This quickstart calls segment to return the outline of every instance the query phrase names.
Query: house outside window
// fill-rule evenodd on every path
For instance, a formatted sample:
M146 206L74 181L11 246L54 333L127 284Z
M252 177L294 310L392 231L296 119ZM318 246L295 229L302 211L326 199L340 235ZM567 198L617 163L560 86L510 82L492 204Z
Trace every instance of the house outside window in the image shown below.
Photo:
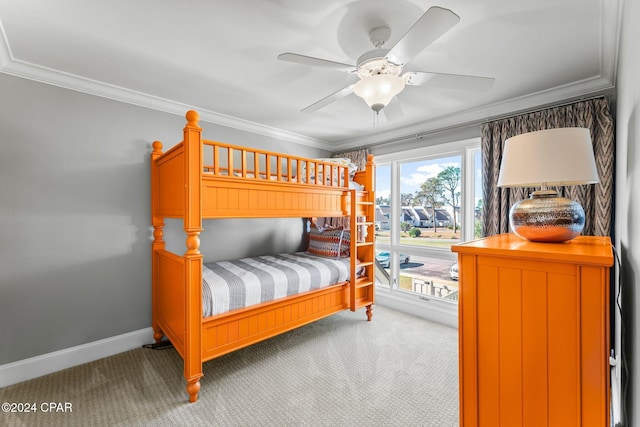
M379 287L403 295L428 301L435 301L446 309L457 310L458 293L457 258L451 251L452 245L481 237L482 193L482 179L480 145L479 138L467 140L385 155L376 156L376 222L377 282Z

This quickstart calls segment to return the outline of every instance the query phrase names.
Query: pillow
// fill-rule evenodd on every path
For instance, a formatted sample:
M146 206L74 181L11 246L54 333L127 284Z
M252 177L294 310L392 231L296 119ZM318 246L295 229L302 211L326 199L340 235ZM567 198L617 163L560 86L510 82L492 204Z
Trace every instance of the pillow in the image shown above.
M358 168L357 165L350 160L346 158L318 158L317 161L327 162L335 164L341 166L347 166L349 173L349 180L352 180L354 175ZM307 162L300 162L300 170L303 183L306 181L306 176ZM315 170L315 165L313 162L310 166L310 175L312 184L316 175ZM334 170L334 181L338 180L337 179L337 172L339 171ZM320 180L322 180L322 167L319 176Z
M307 252L316 255L334 258L344 257L348 257L350 253L350 231L342 229L324 229L312 227L309 233L309 246Z
M358 169L358 166L348 158L321 158L316 160L328 162L336 164L342 166L348 167L349 173L349 178L352 179L355 173Z

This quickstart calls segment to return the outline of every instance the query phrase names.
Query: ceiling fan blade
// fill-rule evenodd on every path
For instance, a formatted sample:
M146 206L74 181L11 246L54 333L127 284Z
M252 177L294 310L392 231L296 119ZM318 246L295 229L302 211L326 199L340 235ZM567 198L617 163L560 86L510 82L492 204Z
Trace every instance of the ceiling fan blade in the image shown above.
M292 53L283 53L277 56L279 60L297 63L300 64L320 67L343 71L352 73L356 71L356 67L352 65L326 60L319 58L313 57Z
M390 122L402 119L404 117L404 113L401 105L396 95L389 104L382 109L383 114L384 113L386 120Z
M459 22L460 17L448 9L437 7L430 7L391 49L386 58L390 61L399 65L403 65L410 61L414 56L420 52Z
M353 88L355 84L352 84L338 91L333 93L322 99L302 109L301 111L306 112L314 112L339 99L345 97L349 95L353 92Z
M407 72L402 75L407 85L418 86L426 84L439 87L454 89L474 91L482 91L491 88L495 82L495 78L476 76L444 73L422 72Z

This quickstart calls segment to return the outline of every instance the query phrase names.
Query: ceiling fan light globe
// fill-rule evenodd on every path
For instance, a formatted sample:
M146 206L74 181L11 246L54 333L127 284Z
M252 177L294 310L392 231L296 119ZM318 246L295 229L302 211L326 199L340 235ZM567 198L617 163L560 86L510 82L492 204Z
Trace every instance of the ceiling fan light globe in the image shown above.
M391 75L373 75L362 79L356 83L353 89L356 95L364 99L368 106L377 112L383 108L398 94L404 89L405 84L403 79L397 76Z

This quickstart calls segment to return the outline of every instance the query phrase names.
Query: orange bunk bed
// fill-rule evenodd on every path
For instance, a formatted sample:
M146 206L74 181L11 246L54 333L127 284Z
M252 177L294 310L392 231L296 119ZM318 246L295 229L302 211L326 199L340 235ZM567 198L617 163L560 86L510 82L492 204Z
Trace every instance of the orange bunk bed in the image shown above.
M374 170L373 155L368 157L365 170L351 174L345 165L203 140L197 111L187 111L183 140L163 154L161 142L155 140L151 157L151 205L153 230L152 255L152 325L156 343L167 337L184 360L184 375L190 403L197 401L204 362L346 309L355 310L366 306L367 320L371 320L374 297ZM349 216L349 245L348 279L328 286L209 316L203 317L203 276L204 258L199 249L203 220L221 218L252 218L283 217L304 218ZM186 235L186 252L181 256L166 250L163 239L164 218L182 218Z

